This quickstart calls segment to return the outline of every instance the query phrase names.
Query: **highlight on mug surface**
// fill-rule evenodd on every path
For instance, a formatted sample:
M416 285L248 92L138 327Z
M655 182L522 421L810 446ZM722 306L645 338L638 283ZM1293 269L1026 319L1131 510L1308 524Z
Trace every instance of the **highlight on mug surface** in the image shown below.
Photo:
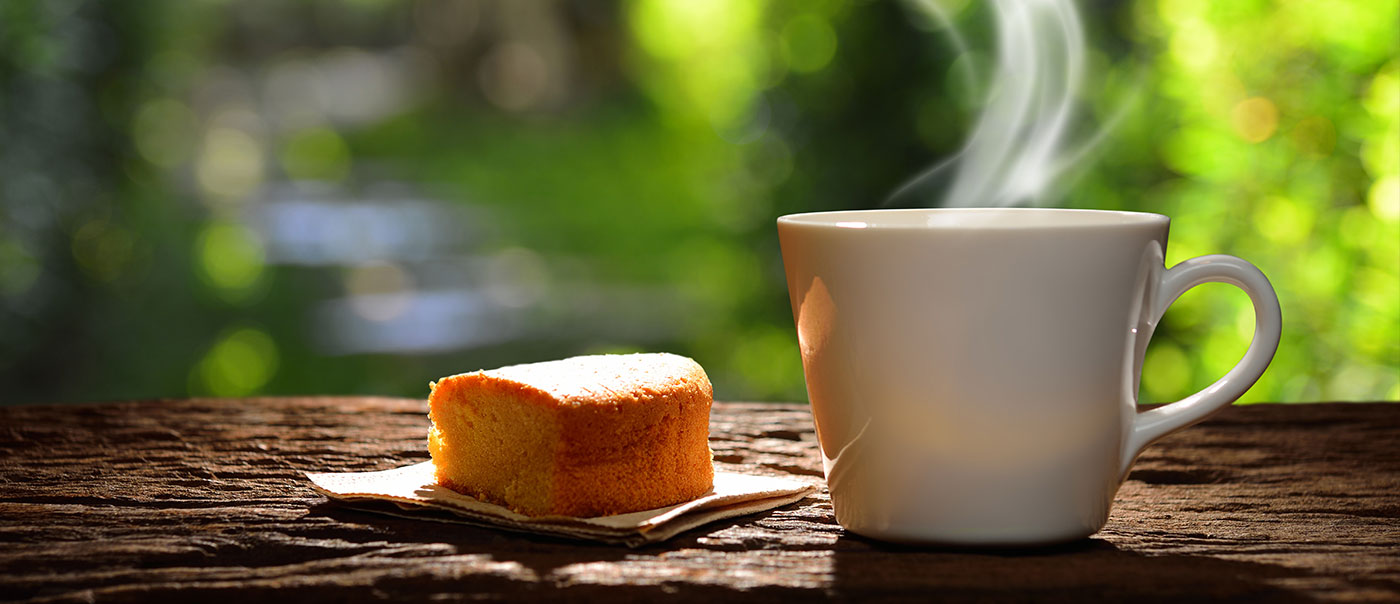
M1272 366L1242 402L1400 400L1400 7L1392 0L1317 3L1126 0L1088 5L1070 0L563 1L427 0L106 3L15 0L0 26L0 376L6 385L0 404L189 396L326 393L421 397L424 376L597 352L667 350L692 357L709 371L718 400L806 400L808 396L773 223L778 216L802 212L883 208L1025 206L1146 211L1173 218L1166 265L1212 252L1236 255L1257 264L1275 285L1288 323ZM1247 296L1214 284L1191 291L1171 308L1146 351L1140 400L1171 402L1205 387L1242 358L1255 320Z

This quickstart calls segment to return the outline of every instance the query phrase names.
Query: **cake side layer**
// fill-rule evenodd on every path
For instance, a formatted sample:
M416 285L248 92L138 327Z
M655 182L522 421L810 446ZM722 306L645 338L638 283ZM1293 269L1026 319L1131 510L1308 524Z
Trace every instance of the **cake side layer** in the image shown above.
M509 383L468 374L441 380L435 384L430 399L430 418L434 424L430 432L429 446L439 484L482 500L504 506L526 515L539 515L551 513L556 448L559 441L559 423L548 395Z
M560 411L562 444L558 451L553 489L554 508L563 514L579 516L598 516L662 507L694 499L710 491L713 485L712 454L708 444L709 415L712 397L708 379L702 378L688 387L658 395L640 393L612 404L597 404L566 407Z

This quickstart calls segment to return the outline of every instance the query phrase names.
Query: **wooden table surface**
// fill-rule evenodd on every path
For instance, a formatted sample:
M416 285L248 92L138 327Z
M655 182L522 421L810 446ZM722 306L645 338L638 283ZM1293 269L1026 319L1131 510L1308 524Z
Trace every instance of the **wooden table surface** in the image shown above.
M781 509L701 527L660 545L629 549L378 515L334 505L313 492L301 471L388 469L426 459L426 404L416 400L349 397L170 401L0 408L0 599L43 601L345 601L435 599L778 601L791 599L974 600L1240 600L1400 601L1400 404L1260 405L1230 408L1205 424L1167 438L1146 451L1121 489L1107 528L1091 539L1047 550L979 551L897 547L852 536L836 525L825 491ZM822 481L809 412L801 405L720 403L713 409L712 442L719 467Z

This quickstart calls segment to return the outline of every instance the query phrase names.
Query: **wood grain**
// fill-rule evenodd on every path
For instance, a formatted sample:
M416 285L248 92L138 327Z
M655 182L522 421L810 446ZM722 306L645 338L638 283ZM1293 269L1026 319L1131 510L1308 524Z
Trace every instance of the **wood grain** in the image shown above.
M1150 447L1121 489L1109 525L1092 539L1050 550L998 551L915 549L880 544L847 534L836 524L824 493L779 510L697 529L666 543L636 550L389 517L334 506L312 492L301 471L386 469L426 459L426 407L423 401L374 398L287 398L275 399L150 401L115 404L0 408L0 599L40 601L359 601L383 599L674 600L776 601L803 598L921 601L1133 599L1400 601L1400 404L1261 405L1232 408L1206 423ZM715 406L712 443L719 465L822 481L808 410L798 405L728 403Z

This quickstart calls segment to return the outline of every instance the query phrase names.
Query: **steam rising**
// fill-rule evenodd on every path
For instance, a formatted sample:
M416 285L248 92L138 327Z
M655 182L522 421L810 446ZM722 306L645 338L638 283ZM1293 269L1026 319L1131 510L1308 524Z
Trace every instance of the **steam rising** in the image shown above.
M1077 149L1066 151L1064 139L1075 118L1075 100L1082 83L1084 67L1084 36L1078 13L1070 0L992 0L989 4L994 15L997 35L996 64L985 105L961 151L903 184L886 201L886 205L938 205L947 207L1033 205L1044 203L1051 183L1097 141L1103 131ZM915 5L948 25L951 42L959 52L967 53L967 45L936 0L912 0Z

